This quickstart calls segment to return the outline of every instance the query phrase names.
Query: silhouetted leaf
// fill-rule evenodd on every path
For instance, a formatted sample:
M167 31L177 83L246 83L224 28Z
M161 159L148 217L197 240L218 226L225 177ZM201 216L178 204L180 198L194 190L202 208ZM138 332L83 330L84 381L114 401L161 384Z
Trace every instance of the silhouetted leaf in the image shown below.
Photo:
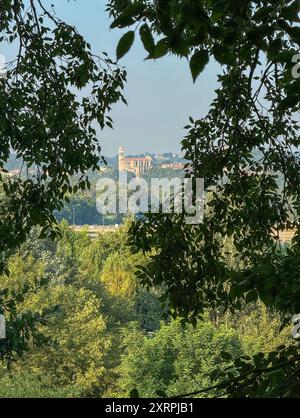
M137 398L141 397L139 395L139 393L137 389L133 389L130 393L130 398Z
M121 59L123 56L127 54L133 44L135 36L135 35L134 31L130 31L123 35L118 44L117 49L117 60Z
M200 50L195 53L192 57L190 61L190 67L194 82L195 82L200 73L202 72L209 61L209 55L207 50Z
M153 54L155 46L154 40L151 32L147 24L144 24L140 29L140 33L141 39L146 50L150 55Z

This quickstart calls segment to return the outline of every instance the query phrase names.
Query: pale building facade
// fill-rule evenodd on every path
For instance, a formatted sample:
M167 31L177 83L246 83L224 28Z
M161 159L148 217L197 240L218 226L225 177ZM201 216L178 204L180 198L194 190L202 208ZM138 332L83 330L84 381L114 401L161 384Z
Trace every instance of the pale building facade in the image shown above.
M119 170L120 172L125 171L132 172L137 177L138 177L144 173L152 169L153 164L152 163L152 157L148 156L139 158L132 158L126 157L124 147L120 147L119 150Z

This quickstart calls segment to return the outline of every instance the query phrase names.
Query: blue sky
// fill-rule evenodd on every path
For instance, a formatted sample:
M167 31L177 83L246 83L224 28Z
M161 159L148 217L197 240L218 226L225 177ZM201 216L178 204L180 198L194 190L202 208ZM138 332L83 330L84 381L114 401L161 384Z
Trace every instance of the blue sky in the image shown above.
M111 156L117 153L119 145L124 145L128 153L158 152L180 152L180 142L184 135L183 127L187 122L189 116L198 118L204 116L213 97L216 84L217 65L211 63L199 78L196 84L193 84L187 61L172 57L166 57L155 62L144 61L146 54L138 40L128 55L120 63L125 66L128 72L128 81L125 91L128 107L121 103L114 106L112 115L115 125L114 130L99 131L99 138L104 155ZM115 58L115 48L122 33L119 29L110 30L108 16L105 10L106 0L45 0L49 5L54 4L58 16L70 23L75 25L79 31L91 44L94 52L106 51Z

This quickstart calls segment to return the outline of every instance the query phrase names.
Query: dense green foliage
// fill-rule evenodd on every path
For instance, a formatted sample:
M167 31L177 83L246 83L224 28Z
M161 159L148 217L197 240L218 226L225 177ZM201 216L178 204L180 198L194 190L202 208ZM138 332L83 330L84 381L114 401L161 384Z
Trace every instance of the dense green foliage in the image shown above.
M39 241L36 233L9 262L10 275L1 277L1 289L9 289L10 294L19 293L24 286L32 287L42 276L45 280L44 285L16 303L16 315L23 315L27 312L37 315L43 315L43 323L38 327L38 331L44 338L45 345L37 345L35 339L31 338L27 342L27 353L11 365L5 358L2 363L3 371L10 365L10 373L16 373L16 380L21 373L32 373L34 383L36 379L42 379L42 384L50 388L67 388L72 385L80 394L97 395L104 393L114 376L120 349L118 348L121 330L128 322L135 321L145 331L157 329L162 316L157 297L139 288L134 276L136 256L131 256L124 243L125 231L101 236L95 241L91 241L85 232L77 234L71 231L66 223L61 225L61 239L55 244L50 241ZM15 325L8 322L8 334ZM25 384L29 385L28 378Z
M159 331L152 338L148 338L139 332L135 332L134 338L128 336L125 340L126 348L120 368L121 378L119 383L125 394L133 387L137 388L142 397L154 397L163 392L169 396L174 396L184 393L193 391L200 387L206 387L212 385L211 373L218 368L228 366L228 362L222 358L222 352L229 352L235 358L242 354L241 340L233 329L221 325L217 327L208 322L199 324L195 329L190 326L184 330L179 321L174 321L167 325L163 325Z
M23 373L15 373L12 378L8 376L1 378L0 397L3 398L72 398L80 396L80 391L75 387L73 386L61 388L51 388L48 383L41 378L38 378L31 373L27 374Z
M222 373L230 367L236 373L233 361L243 355L253 356L260 351L269 352L278 345L293 342L288 331L280 332L280 318L276 315L271 315L263 305L256 305L236 316L206 311L204 322L183 328L179 320L173 320L166 315L168 309L160 301L161 290L148 291L142 287L136 276L136 265L146 265L150 260L141 253L132 255L126 242L129 221L115 233L104 233L92 241L85 232L73 232L65 222L61 224L61 237L55 243L47 239L39 241L37 232L33 233L17 254L9 259L10 276L1 276L0 289L8 289L9 294L18 293L25 287L35 289L16 302L15 316L29 314L42 317L43 321L37 325L36 331L40 337L39 344L34 337L27 336L25 352L20 357L16 351L13 358L2 358L0 365L0 397L65 397L104 396L127 397L134 387L143 396L173 396L220 383L223 377ZM217 389L206 396L218 396L223 393ZM8 323L8 332L15 329L15 323Z

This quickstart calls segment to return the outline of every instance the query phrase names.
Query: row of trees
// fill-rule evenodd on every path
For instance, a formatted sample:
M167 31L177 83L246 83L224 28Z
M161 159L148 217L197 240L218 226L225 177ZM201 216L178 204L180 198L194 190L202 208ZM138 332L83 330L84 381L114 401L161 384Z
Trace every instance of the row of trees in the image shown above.
M89 177L90 185L89 189L82 191L78 191L77 195L68 194L68 199L61 211L56 211L55 214L58 221L63 219L67 220L70 224L74 223L77 225L102 225L121 224L125 218L123 214L111 214L103 215L98 212L96 205L96 199L99 192L97 189L97 183L100 179L107 178L115 180L118 186L119 174L119 170L111 169L106 171L98 171L90 174ZM184 178L184 170L163 169L159 167L155 167L148 172L144 173L141 177L145 179L150 186L151 179L156 178L160 179L165 178ZM128 181L134 177L132 173L127 172ZM79 178L73 178L72 181L75 185ZM117 198L117 205L118 203L118 196Z

